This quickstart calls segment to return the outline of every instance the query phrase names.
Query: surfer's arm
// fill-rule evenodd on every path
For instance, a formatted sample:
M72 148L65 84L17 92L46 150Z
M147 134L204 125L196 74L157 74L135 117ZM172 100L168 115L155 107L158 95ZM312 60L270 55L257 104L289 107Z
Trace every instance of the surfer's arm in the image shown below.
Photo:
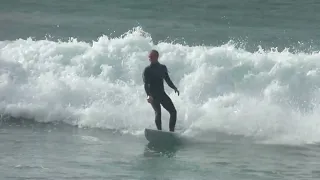
M175 90L177 89L173 82L171 80L169 76L168 71L166 66L164 66L165 70L165 74L164 78L169 87L170 87Z
M147 69L146 67L143 73L144 88L147 95L148 96L150 96L150 81Z

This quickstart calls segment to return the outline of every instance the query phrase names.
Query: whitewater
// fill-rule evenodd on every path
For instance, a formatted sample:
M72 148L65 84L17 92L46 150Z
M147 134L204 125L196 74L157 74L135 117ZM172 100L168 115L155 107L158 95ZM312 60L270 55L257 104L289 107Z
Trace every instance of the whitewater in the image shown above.
M0 109L1 115L15 118L30 119L39 122L62 122L79 127L109 129L142 136L144 128L154 128L154 114L150 106L146 101L146 95L143 88L142 75L143 70L148 64L147 54L152 49L157 49L160 54L160 62L168 66L170 76L180 91L180 96L176 95L173 90L165 86L178 111L177 130L186 135L194 137L213 132L249 137L260 143L293 144L317 143L320 139L319 122L319 90L320 82L319 78L320 56L319 52L308 53L291 51L287 49L280 51L276 48L264 49L260 47L258 51L249 52L231 41L220 46L192 46L166 41L154 43L151 36L140 27L136 27L119 37L111 37L104 35L91 42L85 42L72 38L68 41L36 40L31 38L0 42L0 92L1 96ZM164 129L168 129L168 113L164 112L162 116Z

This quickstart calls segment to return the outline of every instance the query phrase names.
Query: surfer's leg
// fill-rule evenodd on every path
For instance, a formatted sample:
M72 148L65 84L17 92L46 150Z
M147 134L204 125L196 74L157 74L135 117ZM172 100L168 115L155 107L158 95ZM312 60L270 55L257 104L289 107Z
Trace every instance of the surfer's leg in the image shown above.
M161 109L160 102L158 100L154 99L154 100L151 104L154 110L155 114L155 123L157 127L158 130L162 130L161 123Z
M162 97L161 102L162 106L170 113L170 116L169 129L172 133L173 132L175 128L176 120L177 116L177 112L173 103L169 96L166 94Z

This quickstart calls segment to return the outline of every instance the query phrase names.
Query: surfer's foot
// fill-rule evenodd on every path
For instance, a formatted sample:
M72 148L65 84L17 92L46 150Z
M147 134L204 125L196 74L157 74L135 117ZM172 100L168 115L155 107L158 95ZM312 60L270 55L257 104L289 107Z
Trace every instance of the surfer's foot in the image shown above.
M174 132L175 128L175 124L172 123L172 120L171 123L169 125L169 131Z
M162 130L161 123L161 121L156 121L156 126L158 130Z
M175 112L171 113L171 115L169 125L169 130L172 132L174 132L176 123L176 112Z

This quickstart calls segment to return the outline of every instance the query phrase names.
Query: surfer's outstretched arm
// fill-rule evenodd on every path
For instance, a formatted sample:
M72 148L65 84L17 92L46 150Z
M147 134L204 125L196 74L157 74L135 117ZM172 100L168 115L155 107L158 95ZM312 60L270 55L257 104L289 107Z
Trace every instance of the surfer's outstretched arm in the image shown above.
M169 87L170 87L176 91L174 92L177 92L179 96L179 91L178 90L174 84L169 76L168 71L166 66L164 66L165 70L165 77L164 78Z

